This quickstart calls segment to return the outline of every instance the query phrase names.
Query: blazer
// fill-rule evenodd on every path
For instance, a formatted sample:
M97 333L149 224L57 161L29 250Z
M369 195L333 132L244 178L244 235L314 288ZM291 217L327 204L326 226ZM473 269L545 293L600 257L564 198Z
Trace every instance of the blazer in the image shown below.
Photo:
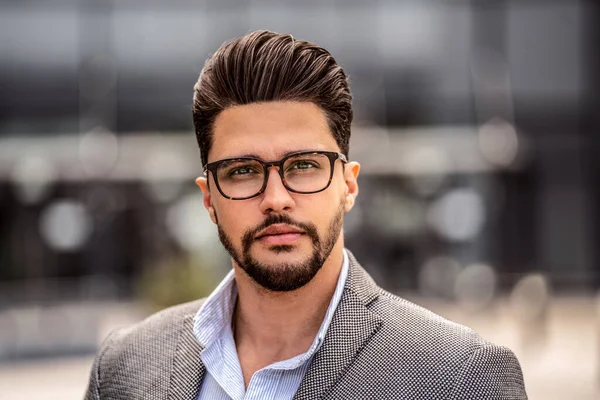
M349 251L350 267L344 291L322 345L315 354L293 400L338 399L499 399L506 400L527 399L521 368L514 354L507 348L495 345L481 338L471 329L447 320L421 307L380 289ZM202 347L193 334L193 320L202 303L202 299L164 310L133 326L112 332L101 346L92 368L85 400L129 400L146 399L195 400L206 371L200 357Z

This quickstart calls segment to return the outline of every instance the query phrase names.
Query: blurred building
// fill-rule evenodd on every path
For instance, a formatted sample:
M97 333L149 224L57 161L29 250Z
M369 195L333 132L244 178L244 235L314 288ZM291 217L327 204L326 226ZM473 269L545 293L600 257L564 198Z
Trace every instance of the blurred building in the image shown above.
M413 0L345 1L203 0L141 1L34 0L28 1L0 1L0 190L0 311L14 307L134 298L143 275L190 253L212 266L223 260L211 222L206 218L193 179L203 173L191 121L192 88L207 56L226 40L260 28L290 33L328 48L350 75L356 113L350 157L362 163L361 190L356 209L346 217L347 244L385 288L482 306L517 287L525 277L538 276L557 293L591 293L600 287L598 238L600 226L599 130L600 126L600 8L593 2L572 0L536 2L508 1L466 1L426 2ZM6 349L5 356L19 356Z

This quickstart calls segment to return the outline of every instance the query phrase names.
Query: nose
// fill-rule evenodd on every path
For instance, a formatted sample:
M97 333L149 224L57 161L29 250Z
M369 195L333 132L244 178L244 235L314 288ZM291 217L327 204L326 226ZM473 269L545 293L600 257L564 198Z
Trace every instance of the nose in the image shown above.
M271 212L290 212L295 206L295 201L285 187L278 172L278 167L273 166L269 168L266 188L261 197L262 197L260 208L265 215Z

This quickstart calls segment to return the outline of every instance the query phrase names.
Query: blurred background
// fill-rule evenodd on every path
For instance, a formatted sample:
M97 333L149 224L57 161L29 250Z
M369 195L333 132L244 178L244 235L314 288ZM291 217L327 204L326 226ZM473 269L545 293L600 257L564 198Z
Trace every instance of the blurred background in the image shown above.
M530 399L597 399L600 395L600 248L595 244L600 235L600 7L596 2L571 0L520 1L324 0L172 0L168 1L0 0L0 399L66 399L83 397L94 353L109 330L135 322L159 308L207 295L231 267L205 211L193 179L203 173L191 119L192 88L207 56L223 42L258 28L286 32L328 48L350 76L356 111L350 158L362 164L359 201L344 223L347 245L380 285L456 321L470 325L488 339L512 348L520 359Z

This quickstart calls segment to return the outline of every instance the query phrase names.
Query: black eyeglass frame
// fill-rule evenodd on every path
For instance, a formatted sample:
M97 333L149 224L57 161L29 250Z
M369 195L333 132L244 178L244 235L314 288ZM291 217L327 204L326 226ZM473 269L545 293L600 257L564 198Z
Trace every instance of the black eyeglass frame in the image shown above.
M337 152L327 151L302 151L300 152L292 153L278 161L268 162L252 157L237 157L218 160L204 165L204 174L207 175L208 170L212 173L216 186L222 196L230 200L244 200L256 197L263 193L265 190L269 179L270 167L276 166L284 187L290 192L302 194L312 194L321 192L327 189L330 185L332 181L335 165L335 161L339 159L344 163L348 162L347 157L343 154ZM325 187L319 190L308 192L295 190L288 185L284 177L283 165L289 158L296 157L300 155L314 155L318 154L327 156L330 162L330 176ZM260 190L251 196L243 197L232 197L225 194L222 190L219 184L217 174L217 169L223 162L237 161L239 160L250 160L259 162L265 171L263 184Z

